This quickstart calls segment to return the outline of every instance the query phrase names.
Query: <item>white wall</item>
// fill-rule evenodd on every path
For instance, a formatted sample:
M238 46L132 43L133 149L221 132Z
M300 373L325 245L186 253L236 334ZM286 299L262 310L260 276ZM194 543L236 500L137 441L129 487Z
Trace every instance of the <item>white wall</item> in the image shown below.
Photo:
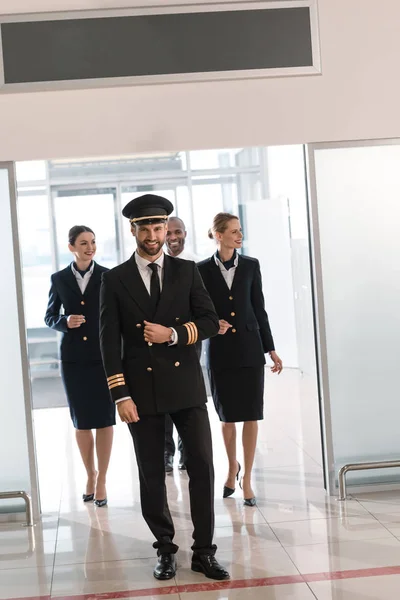
M36 480L34 466L34 452L31 434L32 428L31 414L26 410L26 382L24 377L23 354L26 361L24 342L21 338L21 316L20 312L21 292L21 274L19 260L14 248L15 238L15 219L11 210L11 202L15 202L10 193L10 171L4 166L0 164L0 234L6 254L2 267L2 280L8 290L0 295L0 312L3 317L0 350L0 379L2 383L0 409L0 492L23 490L32 495L35 516L37 516ZM6 501L2 500L0 507L0 512L23 510L25 505L19 498Z
M400 136L398 109L400 102L400 83L398 77L400 3L396 0L319 0L319 10L323 75L319 76L184 84L71 91L6 94L0 96L0 160L120 154L142 151L287 144L318 141L388 137ZM41 10L54 10L134 5L134 0L58 0L1 0L0 13ZM166 3L161 0L148 0L147 4ZM136 0L136 4L145 5L145 0Z

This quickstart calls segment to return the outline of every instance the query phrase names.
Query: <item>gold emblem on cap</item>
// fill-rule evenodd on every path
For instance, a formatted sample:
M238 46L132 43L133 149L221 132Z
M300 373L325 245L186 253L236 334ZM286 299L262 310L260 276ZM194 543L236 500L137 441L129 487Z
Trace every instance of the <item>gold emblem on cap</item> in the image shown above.
M145 220L156 219L164 219L165 221L169 218L168 217L167 215L153 215L151 216L145 216L134 218L133 218L129 220L131 224L135 223L139 221Z

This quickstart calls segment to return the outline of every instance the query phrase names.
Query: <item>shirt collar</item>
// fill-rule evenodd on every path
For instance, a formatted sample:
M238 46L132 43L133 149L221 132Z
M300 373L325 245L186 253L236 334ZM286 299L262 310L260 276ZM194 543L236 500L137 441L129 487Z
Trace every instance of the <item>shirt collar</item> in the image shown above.
M73 261L71 264L71 269L76 278L78 274L81 278L82 276L79 271L75 268L74 263ZM84 275L86 275L88 273L92 274L94 269L95 263L92 259L92 262L90 268L85 271Z
M136 252L135 253L135 260L137 265L139 269L145 270L150 263L153 262L159 266L162 269L164 265L164 251L156 261L150 261L142 257Z
M224 263L220 260L218 251L218 249L214 255L214 258L217 265L221 267L224 267ZM233 266L236 268L238 265L239 256L235 249L234 253L234 257Z

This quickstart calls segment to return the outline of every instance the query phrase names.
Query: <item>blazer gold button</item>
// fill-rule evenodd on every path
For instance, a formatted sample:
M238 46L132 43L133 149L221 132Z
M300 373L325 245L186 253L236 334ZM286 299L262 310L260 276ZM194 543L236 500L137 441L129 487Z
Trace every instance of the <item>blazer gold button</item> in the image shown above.
M148 342L148 346L152 346L154 344L152 342Z
M137 323L136 326L137 328L141 328L141 323Z
M180 366L180 362L176 361L178 362L175 362L175 367L179 367Z
M232 328L234 329L231 329L232 333L236 333L236 329Z
M85 305L85 301L82 300L81 303L81 305Z
M177 322L181 319L178 317L176 317L175 320Z
M231 312L230 314L231 316L235 316L235 312Z
M152 368L151 367L147 367L147 371L150 372L152 371Z
M83 341L87 341L88 338L85 336L84 338L83 336Z
M229 300L233 300L233 297L231 296L229 296Z

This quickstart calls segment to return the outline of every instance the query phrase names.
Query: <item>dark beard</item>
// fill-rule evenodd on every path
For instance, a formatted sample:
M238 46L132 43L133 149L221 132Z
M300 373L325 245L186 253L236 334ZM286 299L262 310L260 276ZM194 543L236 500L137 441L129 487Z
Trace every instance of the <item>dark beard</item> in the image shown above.
M136 239L137 245L137 246L141 251L149 256L154 256L158 254L162 248L164 244L164 242L158 242L157 245L156 245L152 247L148 247L145 243L146 242L140 242Z

